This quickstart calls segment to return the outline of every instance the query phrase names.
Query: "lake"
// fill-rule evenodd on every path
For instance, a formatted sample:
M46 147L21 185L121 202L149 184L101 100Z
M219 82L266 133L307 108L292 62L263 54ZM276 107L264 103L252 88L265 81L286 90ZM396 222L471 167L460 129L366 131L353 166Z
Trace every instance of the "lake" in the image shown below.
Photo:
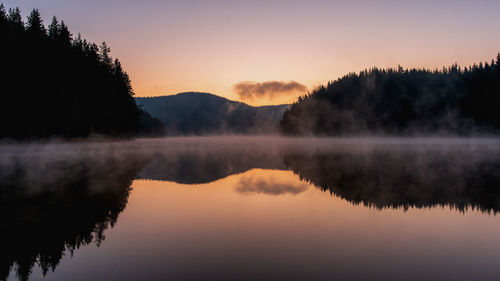
M500 139L418 138L338 138L218 137L187 137L183 138L145 139L115 142L63 142L0 145L0 280L499 280L500 276L500 178Z

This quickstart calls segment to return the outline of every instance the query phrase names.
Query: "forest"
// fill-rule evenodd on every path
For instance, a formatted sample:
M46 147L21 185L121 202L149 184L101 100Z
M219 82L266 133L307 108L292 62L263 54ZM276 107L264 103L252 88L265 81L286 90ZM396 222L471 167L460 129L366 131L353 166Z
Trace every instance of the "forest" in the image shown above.
M364 135L452 135L497 135L500 131L500 53L495 60L463 68L456 64L441 70L411 69L397 68L382 69L374 68L356 73L351 73L339 79L317 88L307 95L301 97L285 112L280 124L280 131L286 135L312 135L335 136Z
M87 137L92 134L119 137L154 134L163 129L157 125L159 121L146 114L136 106L129 77L122 67L120 61L111 57L109 46L104 42L99 46L82 38L79 34L74 37L65 23L54 16L50 24L46 27L38 10L34 9L24 23L19 8L10 8L8 12L0 3L0 51L2 55L0 93L1 102L0 107L0 138L39 138L58 137L62 138Z

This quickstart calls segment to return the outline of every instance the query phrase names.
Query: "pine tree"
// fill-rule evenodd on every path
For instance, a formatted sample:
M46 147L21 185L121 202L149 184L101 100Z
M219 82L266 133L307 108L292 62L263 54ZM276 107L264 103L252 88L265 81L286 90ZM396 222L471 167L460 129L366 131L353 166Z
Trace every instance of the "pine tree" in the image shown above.
M57 18L54 16L51 23L48 27L48 36L49 38L54 40L58 37L59 29L59 24Z
M112 59L110 55L111 50L110 47L107 46L106 42L102 42L102 43L99 47L99 54L100 60L103 65L109 69L112 69Z
M134 95L133 91L132 93L132 88L130 79L128 75L123 69L119 60L115 58L113 66L113 71L115 76L120 78L120 79L124 84L129 92L130 95Z
M46 31L44 25L43 26L43 21L39 12L38 9L33 9L29 16L28 17L27 26L26 30L31 33L37 36L44 36L46 35Z
M18 30L24 30L24 24L20 11L18 7L17 7L14 9L10 8L9 11L8 20L12 28Z
M75 48L79 51L83 51L84 49L84 45L82 40L81 35L79 32L77 36L73 41L72 44L73 48Z
M86 44L86 49L85 54L89 57L97 61L99 58L99 50L98 46L94 43L89 44L85 39L84 42L85 46Z
M2 24L6 22L7 22L7 16L5 8L3 4L4 3L0 3L0 24Z
M59 25L57 36L59 42L60 41L63 45L67 46L70 46L72 41L72 35L69 30L67 25L63 22L65 21L61 21L61 22Z

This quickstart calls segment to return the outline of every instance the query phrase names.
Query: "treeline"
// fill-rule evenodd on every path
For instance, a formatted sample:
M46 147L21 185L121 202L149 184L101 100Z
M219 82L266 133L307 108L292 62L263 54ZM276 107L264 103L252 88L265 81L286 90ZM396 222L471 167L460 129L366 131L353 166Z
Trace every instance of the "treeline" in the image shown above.
M46 28L38 10L34 9L24 23L19 8L6 10L1 3L0 8L0 53L2 57L1 69L2 73L0 87L0 137L16 138L45 137L85 137L92 133L116 136L132 136L141 132L140 122L144 123L155 122L150 116L141 116L142 111L136 106L129 77L122 67L120 61L110 56L110 49L104 42L99 46L82 38L79 34L74 38L64 21L59 22L55 16Z
M379 69L375 68L357 73L351 73L337 80L317 88L309 94L300 98L285 112L280 124L280 132L289 135L354 135L377 134L385 135L450 134L468 135L477 134L498 134L500 130L500 55L489 63L476 64L470 67L462 68L456 64L450 67L432 71L423 69Z

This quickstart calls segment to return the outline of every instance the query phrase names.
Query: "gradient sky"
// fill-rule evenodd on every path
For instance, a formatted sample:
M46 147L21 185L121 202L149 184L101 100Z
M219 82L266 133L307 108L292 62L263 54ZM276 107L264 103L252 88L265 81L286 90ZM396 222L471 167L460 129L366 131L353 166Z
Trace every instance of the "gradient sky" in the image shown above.
M147 0L1 0L7 8L19 6L25 18L32 8L38 7L47 25L54 14L66 22L74 34L80 32L84 38L97 43L105 41L111 46L113 57L119 58L132 79L132 84L137 96L156 96L188 91L209 92L236 100L241 100L234 90L234 85L243 81L263 82L270 81L297 81L309 89L350 72L356 72L371 67L394 67L400 64L405 67L440 68L455 62L464 65L492 59L500 50L500 0L436 0L432 1L382 0L327 1L317 0L264 1L214 0L175 0L169 1ZM292 92L286 95L245 100L251 104L274 104L294 101L300 92Z

